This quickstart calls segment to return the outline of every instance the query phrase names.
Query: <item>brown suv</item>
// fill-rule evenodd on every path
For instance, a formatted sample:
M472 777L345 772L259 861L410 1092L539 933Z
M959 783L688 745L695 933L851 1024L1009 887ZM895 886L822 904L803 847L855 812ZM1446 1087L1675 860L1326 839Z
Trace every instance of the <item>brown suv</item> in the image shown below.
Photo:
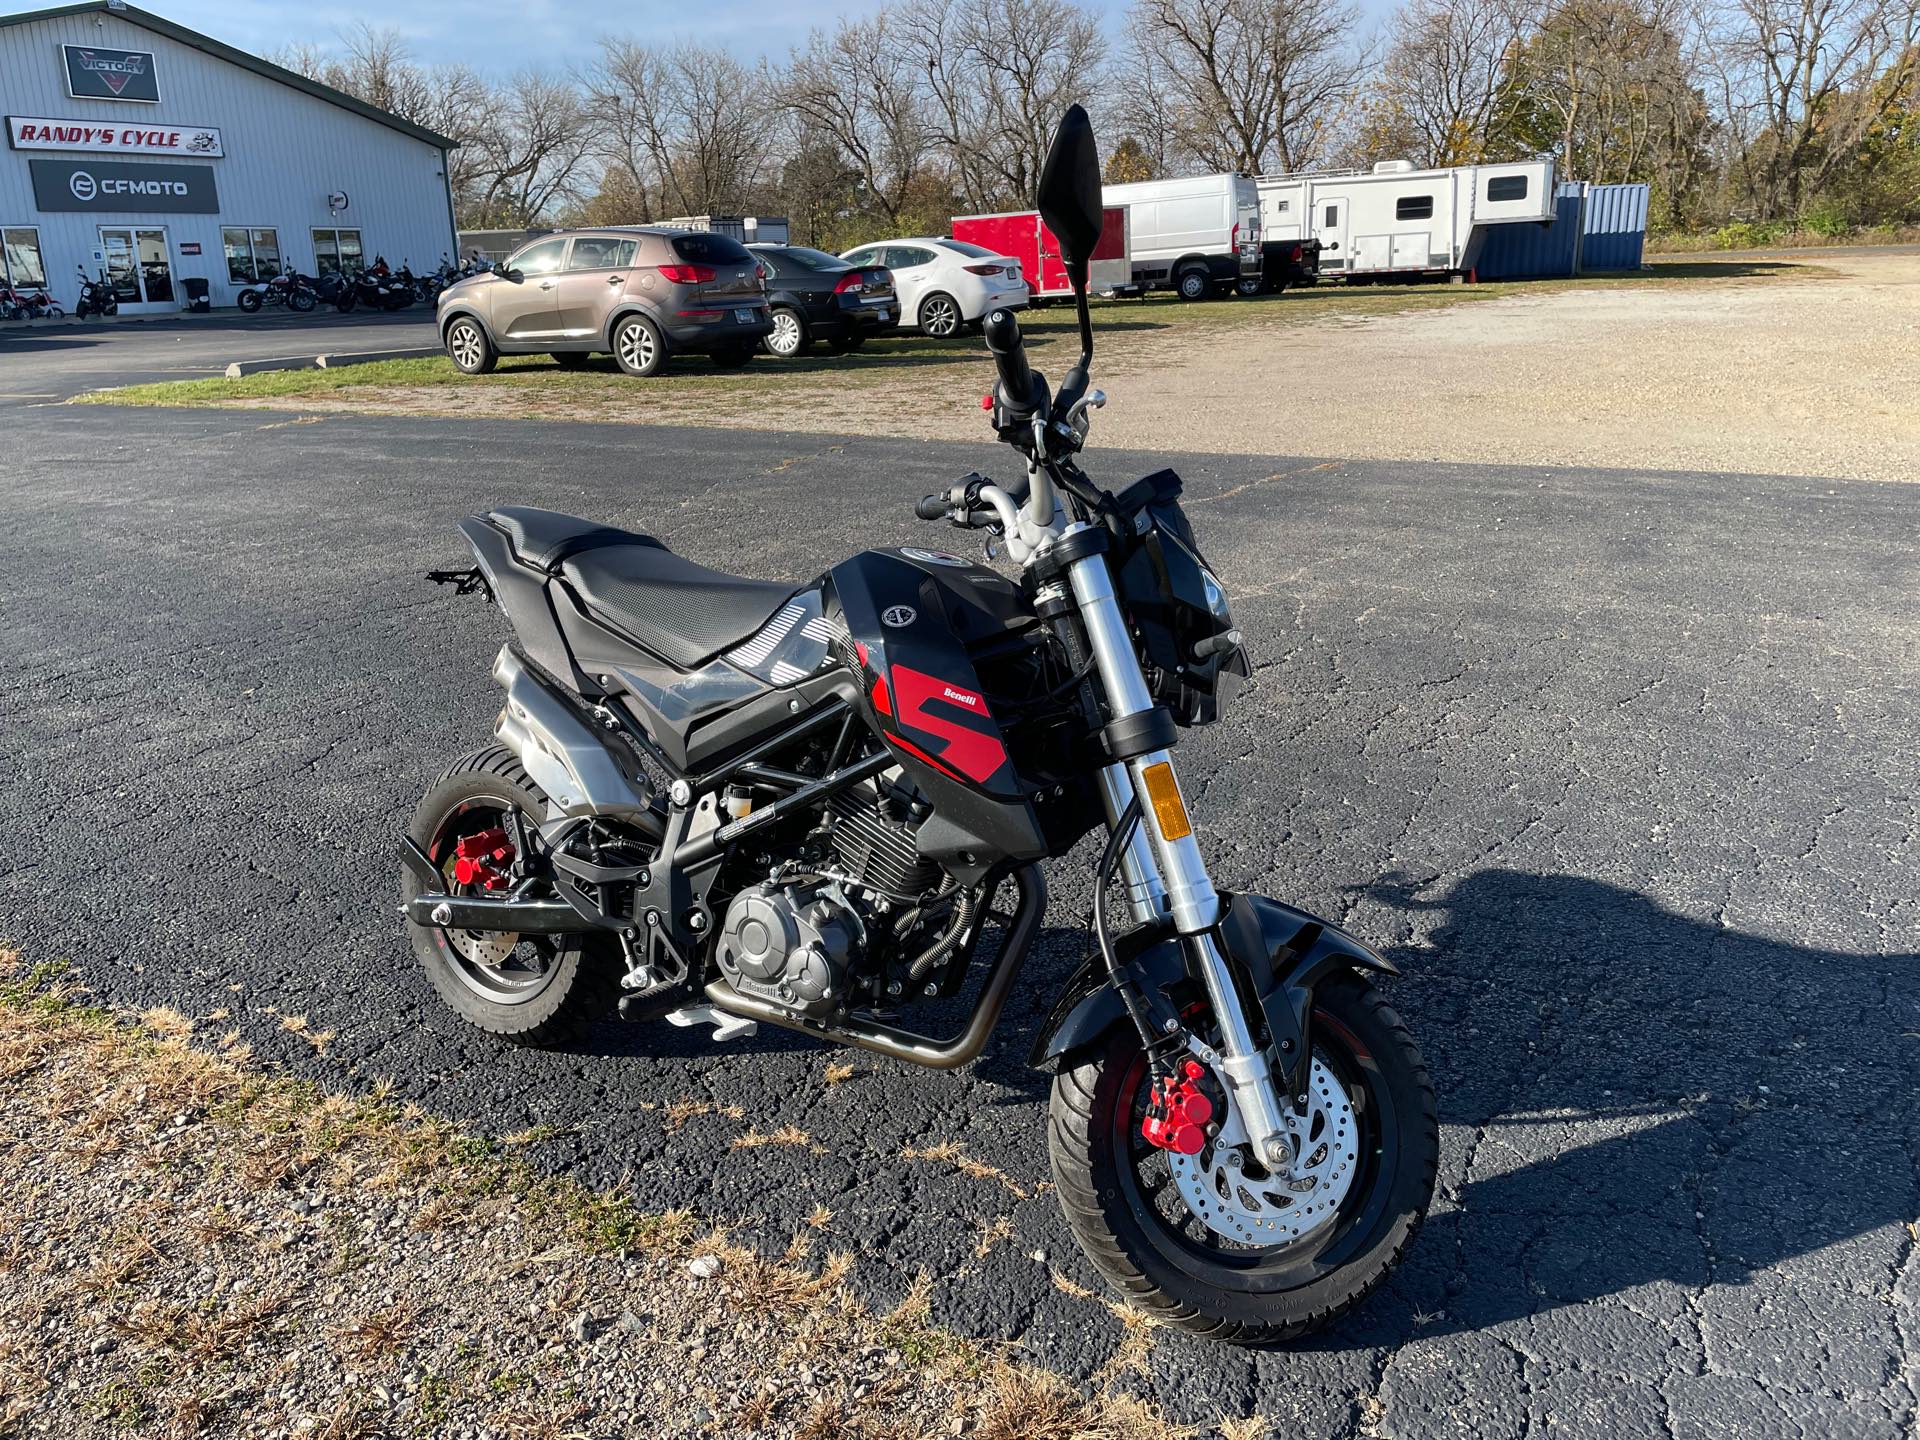
M502 354L550 353L565 368L579 367L591 353L611 353L629 375L648 377L675 353L705 353L723 367L745 366L771 328L760 263L740 244L724 236L705 232L635 227L556 232L527 243L491 272L470 277L445 289L436 300L439 330L450 358L466 374L487 374Z

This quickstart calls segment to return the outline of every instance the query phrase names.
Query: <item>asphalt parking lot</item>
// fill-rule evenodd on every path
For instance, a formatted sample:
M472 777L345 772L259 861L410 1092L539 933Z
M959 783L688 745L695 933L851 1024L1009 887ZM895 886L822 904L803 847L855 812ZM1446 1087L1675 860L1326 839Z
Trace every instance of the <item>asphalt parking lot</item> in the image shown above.
M1211 455L1171 458L1260 668L1226 721L1182 746L1217 876L1336 917L1404 964L1392 996L1428 1050L1443 1116L1442 1195L1393 1283L1333 1332L1289 1351L1251 1355L1161 1334L1139 1385L1184 1420L1262 1413L1281 1435L1906 1436L1914 1427L1920 918L1912 880L1920 822L1914 497L1904 486L1790 478ZM497 614L423 583L424 569L462 556L454 519L510 500L574 510L649 530L704 564L797 580L864 546L926 539L911 502L968 469L1006 463L990 446L808 435L223 412L20 407L9 412L0 663L0 933L34 959L67 957L110 1000L231 1014L263 1059L337 1086L393 1077L401 1094L491 1133L559 1127L531 1158L598 1183L628 1177L646 1204L736 1218L776 1250L818 1203L833 1209L827 1240L856 1254L855 1283L883 1305L930 1269L938 1322L1024 1342L1038 1359L1083 1379L1098 1376L1119 1342L1108 1310L1057 1284L1096 1286L1046 1192L1041 1082L1020 1063L1033 1028L1078 952L1087 891L1072 863L1055 869L1050 927L986 1059L953 1076L863 1058L852 1081L824 1084L825 1050L783 1033L717 1049L697 1034L610 1026L587 1054L516 1053L461 1029L433 997L394 920L395 834L444 761L484 741L498 701L485 669L503 634ZM818 1149L730 1148L747 1126L801 1128ZM1004 1179L903 1157L949 1139ZM1095 452L1095 473L1129 478L1170 458ZM292 1014L335 1036L324 1052L280 1026Z
M236 311L87 323L0 322L0 407L61 399L91 388L219 376L233 360L312 357L324 351L377 350L435 344L436 337L431 308L417 307L405 311L336 313L326 308L304 315L272 310L249 316Z

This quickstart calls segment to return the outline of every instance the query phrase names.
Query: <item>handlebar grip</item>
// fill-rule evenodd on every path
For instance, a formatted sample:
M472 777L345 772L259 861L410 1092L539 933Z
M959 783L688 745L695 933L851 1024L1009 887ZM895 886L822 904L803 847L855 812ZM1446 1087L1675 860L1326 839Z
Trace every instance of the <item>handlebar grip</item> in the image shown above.
M916 503L915 512L917 518L928 521L937 520L947 515L950 509L950 502L944 494L934 494L925 497Z
M1031 415L1033 408L1033 376L1027 360L1022 336L1016 318L1010 310L996 309L987 316L983 324L983 332L987 346L994 356L1000 379L1001 400L1009 411L1021 417Z

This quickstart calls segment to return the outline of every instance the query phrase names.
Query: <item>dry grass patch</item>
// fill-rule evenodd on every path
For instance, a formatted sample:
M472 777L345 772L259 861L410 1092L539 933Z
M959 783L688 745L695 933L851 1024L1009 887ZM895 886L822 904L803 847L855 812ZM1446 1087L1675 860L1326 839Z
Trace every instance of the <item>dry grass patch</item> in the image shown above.
M813 1146L811 1137L797 1127L790 1124L769 1132L762 1132L752 1129L730 1141L730 1148L735 1150L752 1149L770 1146L792 1146L805 1148Z
M961 1173L975 1179L992 1181L1005 1187L1017 1200L1029 1199L1029 1192L1014 1181L1002 1170L971 1157L957 1142L947 1141L928 1147L908 1147L902 1151L903 1158L933 1163L950 1165Z
M380 1088L372 1099L339 1096L191 1048L191 1030L165 1015L119 1016L86 1005L84 991L56 967L29 972L0 956L0 1064L8 1078L11 1134L0 1151L0 1437L21 1440L128 1434L407 1440L463 1426L524 1440L657 1431L704 1411L710 1440L756 1433L857 1440L949 1433L956 1415L988 1440L1165 1440L1174 1433L1148 1408L1122 1395L1083 1396L1072 1386L936 1324L927 1276L893 1314L876 1317L849 1291L850 1256L815 1253L824 1206L782 1255L769 1259L684 1212L646 1213L628 1195L534 1174L511 1147L469 1135ZM636 1346L684 1363L634 1365ZM725 1113L706 1101L670 1113Z

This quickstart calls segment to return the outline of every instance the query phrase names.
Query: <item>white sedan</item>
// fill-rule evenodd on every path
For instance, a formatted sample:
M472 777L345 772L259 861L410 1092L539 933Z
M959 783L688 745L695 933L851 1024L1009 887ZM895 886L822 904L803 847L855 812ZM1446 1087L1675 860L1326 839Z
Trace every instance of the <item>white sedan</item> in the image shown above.
M844 253L842 258L857 266L885 266L893 275L900 304L901 324L917 326L923 334L939 338L953 337L966 325L976 324L995 308L1018 309L1026 306L1031 296L1017 260L969 243L950 239L910 238L866 245Z

